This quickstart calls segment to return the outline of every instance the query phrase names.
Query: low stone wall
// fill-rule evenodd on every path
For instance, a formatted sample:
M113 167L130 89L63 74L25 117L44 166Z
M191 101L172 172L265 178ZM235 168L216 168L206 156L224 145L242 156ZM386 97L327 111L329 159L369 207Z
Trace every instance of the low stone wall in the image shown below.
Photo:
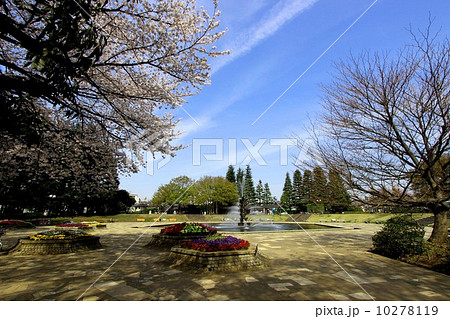
M92 250L102 248L98 236L87 236L74 239L50 240L40 240L20 239L16 245L8 251L8 254L17 255L49 255L73 253L74 252Z
M170 249L175 246L179 245L183 242L205 237L210 234L187 235L183 236L177 236L161 234L154 234L151 239L149 243L143 247L151 248L155 248Z
M178 247L172 248L168 258L172 265L172 267L183 268L204 271L238 271L264 268L268 266L268 259L262 255L255 249L250 248L245 250L224 251L212 252L206 252Z

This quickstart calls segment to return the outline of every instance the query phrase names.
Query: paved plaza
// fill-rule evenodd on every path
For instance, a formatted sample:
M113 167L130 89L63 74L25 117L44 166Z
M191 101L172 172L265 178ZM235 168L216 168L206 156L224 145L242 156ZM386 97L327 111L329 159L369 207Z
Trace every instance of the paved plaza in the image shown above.
M95 230L94 234L101 236L102 249L74 254L45 256L24 256L0 255L0 300L187 300L373 300L450 300L450 277L429 270L390 259L370 253L371 237L381 226L369 224L341 224L342 229L296 231L261 233L240 233L235 236L249 240L253 245L258 244L259 251L270 259L271 267L261 270L224 273L201 273L171 269L165 259L169 252L143 247L159 229L152 228L146 231L148 223L111 223L103 230ZM19 238L50 228L41 226L38 230L9 231L2 239L9 248ZM127 252L123 254L141 235L143 235ZM106 273L92 286L92 284L108 269Z

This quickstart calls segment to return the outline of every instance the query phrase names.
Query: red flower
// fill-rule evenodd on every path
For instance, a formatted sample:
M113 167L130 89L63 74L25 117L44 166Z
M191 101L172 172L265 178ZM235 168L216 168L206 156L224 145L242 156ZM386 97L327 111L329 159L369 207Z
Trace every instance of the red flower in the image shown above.
M197 239L190 241L182 243L181 246L186 248L203 251L228 251L232 250L245 249L251 245L248 241L230 236L225 237L221 237L213 239L203 238Z

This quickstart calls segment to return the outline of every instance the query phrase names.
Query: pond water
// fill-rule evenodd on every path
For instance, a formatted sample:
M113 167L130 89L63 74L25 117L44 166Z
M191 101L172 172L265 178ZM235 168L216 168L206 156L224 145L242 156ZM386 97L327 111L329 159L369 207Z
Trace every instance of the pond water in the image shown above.
M303 223L260 223L257 222L253 223L246 223L243 225L239 225L236 223L208 223L208 225L216 228L220 231L233 232L272 231L300 230L305 229L335 229L338 227L315 224Z

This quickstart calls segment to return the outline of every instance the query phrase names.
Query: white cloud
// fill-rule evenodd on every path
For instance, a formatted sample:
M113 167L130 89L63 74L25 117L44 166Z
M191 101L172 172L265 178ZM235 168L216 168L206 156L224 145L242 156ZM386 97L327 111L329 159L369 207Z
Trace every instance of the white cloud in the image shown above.
M231 49L231 55L215 59L212 66L213 72L215 72L219 69L238 57L248 52L259 43L270 36L276 33L281 27L317 2L319 0L286 0L277 2L273 7L267 10L265 14L247 27L243 27L238 23L232 25L237 29L230 29L226 37L233 40L223 43L224 48ZM183 119L176 128L184 133L180 136L181 140L192 134L212 128L219 124L213 120L222 110L226 109L256 89L255 84L255 79L261 79L270 67L272 61L266 61L266 63L258 68L252 70L252 72L241 77L233 86L226 96L221 95L219 99L210 102L207 108L203 111L199 113L191 113L195 121L187 115L180 113ZM229 16L228 20L246 20L255 21L254 17L260 9L268 7L266 2L254 0L254 7L250 7L240 11L238 13L231 11L231 7L236 6L232 1L222 13L224 19L227 20L226 16ZM249 19L237 19L242 15ZM186 110L191 112L189 105ZM195 109L194 105L191 106Z
M238 57L245 54L262 41L276 33L281 27L317 2L319 0L286 0L279 2L273 6L271 10L265 15L255 24L243 30L237 31L230 29L226 37L226 38L234 40L224 41L223 47L230 50L231 54L228 56L220 58L213 66L213 72L215 72Z
M218 124L216 122L212 120L212 115L210 114L206 114L199 117L194 117L195 121L187 116L177 125L176 129L182 133L180 137L181 138L199 131L209 129L214 127Z

